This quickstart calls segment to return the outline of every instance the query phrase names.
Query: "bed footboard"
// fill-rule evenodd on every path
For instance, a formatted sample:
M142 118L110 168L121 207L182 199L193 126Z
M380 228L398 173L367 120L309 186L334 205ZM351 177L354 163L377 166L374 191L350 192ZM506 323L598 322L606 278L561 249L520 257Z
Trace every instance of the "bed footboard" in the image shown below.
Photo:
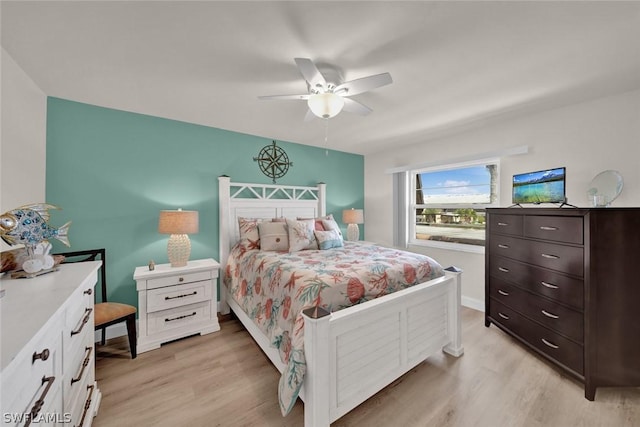
M458 269L448 269L445 276L384 297L329 314L326 310L318 313L305 312L305 351L307 367L302 396L305 403L305 427L326 427L436 352L442 350L457 357L463 354L460 319L461 273Z

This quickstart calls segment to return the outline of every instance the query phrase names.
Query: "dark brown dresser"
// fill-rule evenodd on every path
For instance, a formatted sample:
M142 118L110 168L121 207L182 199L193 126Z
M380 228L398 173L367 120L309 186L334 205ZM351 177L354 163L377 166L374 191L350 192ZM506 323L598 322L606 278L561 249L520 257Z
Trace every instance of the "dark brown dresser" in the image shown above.
M487 208L487 221L485 281L485 326L495 325L552 363L585 383L585 398L594 400L597 386L640 386L640 208Z

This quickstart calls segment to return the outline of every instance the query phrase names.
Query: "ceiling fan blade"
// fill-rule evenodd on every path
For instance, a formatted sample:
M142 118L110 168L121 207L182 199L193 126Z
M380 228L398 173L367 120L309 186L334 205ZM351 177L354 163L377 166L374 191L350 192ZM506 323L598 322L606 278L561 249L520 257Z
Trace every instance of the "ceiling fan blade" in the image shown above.
M383 73L349 81L339 85L334 89L334 93L337 93L346 96L356 95L376 88L390 84L393 82L390 73Z
M258 96L259 99L264 100L306 100L308 99L310 95L308 94L303 94L299 95L280 95L262 96Z
M326 89L326 81L314 63L310 59L306 58L294 58L295 61L300 71L304 78L308 83L311 88L316 88L319 86Z
M349 98L344 97L344 104L343 111L347 111L353 113L361 115L367 115L373 111L372 109L359 102Z

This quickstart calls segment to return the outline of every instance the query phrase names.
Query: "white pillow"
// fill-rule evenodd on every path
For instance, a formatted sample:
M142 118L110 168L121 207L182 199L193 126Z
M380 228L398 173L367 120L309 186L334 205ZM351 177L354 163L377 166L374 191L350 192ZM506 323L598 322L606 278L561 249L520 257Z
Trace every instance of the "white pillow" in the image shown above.
M261 250L270 251L287 251L289 247L289 242L286 222L260 222L258 226L260 238L260 246Z
M315 222L313 219L307 220L298 220L287 219L286 221L288 230L289 244L289 251L293 252L310 249L318 249L317 241L314 234Z
M323 226L326 231L330 231L331 230L336 231L341 241L343 240L343 238L341 230L336 221L332 218L330 219L326 219L322 220Z
M334 230L324 231L320 231L316 230L314 233L318 242L320 250L343 247L343 241L340 235Z

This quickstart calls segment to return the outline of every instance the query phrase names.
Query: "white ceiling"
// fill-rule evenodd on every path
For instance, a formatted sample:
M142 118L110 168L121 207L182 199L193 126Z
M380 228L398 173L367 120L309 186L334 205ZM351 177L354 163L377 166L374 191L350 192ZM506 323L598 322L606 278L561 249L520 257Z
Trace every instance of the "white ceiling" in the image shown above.
M512 117L611 94L640 88L640 2L396 2L271 2L192 2L180 1L94 2L1 2L1 45L47 95L118 109L185 121L269 138L366 154L394 146L422 143L438 137ZM344 112L328 122L328 140L325 144L325 122L320 119L304 122L307 105L302 101L258 101L257 95L306 93L306 86L292 58L303 57L341 69L345 81L389 71L395 83L354 97L375 111L364 117Z

